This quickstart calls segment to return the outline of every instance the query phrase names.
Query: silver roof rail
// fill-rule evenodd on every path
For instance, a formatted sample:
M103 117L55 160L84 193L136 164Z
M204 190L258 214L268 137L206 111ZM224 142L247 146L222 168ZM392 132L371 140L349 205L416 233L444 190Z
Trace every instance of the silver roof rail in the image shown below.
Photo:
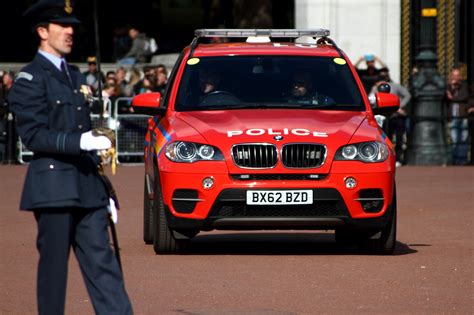
M263 36L279 38L295 38L303 36L318 37L326 37L330 35L330 31L328 29L319 29L199 29L195 30L195 37L246 37L255 36L253 37Z

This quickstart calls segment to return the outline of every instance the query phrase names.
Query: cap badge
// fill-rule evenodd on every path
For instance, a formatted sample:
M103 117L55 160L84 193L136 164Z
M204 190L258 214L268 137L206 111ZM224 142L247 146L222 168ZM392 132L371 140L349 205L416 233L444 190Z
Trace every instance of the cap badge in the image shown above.
M69 14L71 14L73 10L73 9L71 5L71 0L65 0L65 4L64 11L68 13Z

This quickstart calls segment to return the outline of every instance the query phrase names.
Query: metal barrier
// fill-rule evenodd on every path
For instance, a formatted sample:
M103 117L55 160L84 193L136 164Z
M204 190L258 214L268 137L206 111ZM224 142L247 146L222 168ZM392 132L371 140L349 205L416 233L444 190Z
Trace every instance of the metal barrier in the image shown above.
M144 142L145 136L147 129L147 122L150 116L144 115L131 114L127 111L125 109L130 107L131 97L123 97L115 100L113 104L109 102L106 106L108 112L102 117L98 114L91 114L91 128L105 127L114 130L116 134L117 156L119 162L143 162ZM18 161L21 163L27 163L34 153L30 152L19 140ZM128 112L127 114L122 114L118 112Z
M119 162L143 162L144 141L147 130L147 123L150 116L145 115L131 114L129 110L130 104L132 98L128 97L117 98L114 104L114 116L116 120L115 126L117 146L117 154Z
M150 116L142 115L119 115L117 121L116 135L117 139L117 154L119 161L138 162L142 162L142 160L144 149L144 141L147 129L147 122ZM140 159L130 160L130 157L140 157Z
M91 124L92 128L105 127L114 130L116 134L117 156L119 162L143 162L144 142L147 129L147 123L150 116L144 115L131 114L129 110L132 97L123 97L117 98L113 104L109 101L106 105L107 110L104 115L95 114L91 114ZM18 161L23 164L29 162L34 153L28 150L18 138Z

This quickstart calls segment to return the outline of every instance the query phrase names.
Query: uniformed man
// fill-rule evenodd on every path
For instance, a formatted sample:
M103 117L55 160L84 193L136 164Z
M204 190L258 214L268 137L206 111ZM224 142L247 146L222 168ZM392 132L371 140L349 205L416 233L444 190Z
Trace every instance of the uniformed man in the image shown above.
M26 177L20 205L21 209L34 211L38 227L37 246L39 253L37 288L38 309L40 314L64 314L69 251L72 247L79 264L96 314L131 314L132 310L118 262L110 247L107 229L109 200L108 193L98 172L98 158L95 151L110 148L111 141L105 136L95 137L90 130L91 124L87 102L88 94L85 81L78 68L67 64L65 58L72 50L74 26L80 22L74 16L70 0L40 0L23 14L29 19L39 40L39 49L33 61L21 70L9 95L10 106L17 117L17 128L23 142L34 153Z

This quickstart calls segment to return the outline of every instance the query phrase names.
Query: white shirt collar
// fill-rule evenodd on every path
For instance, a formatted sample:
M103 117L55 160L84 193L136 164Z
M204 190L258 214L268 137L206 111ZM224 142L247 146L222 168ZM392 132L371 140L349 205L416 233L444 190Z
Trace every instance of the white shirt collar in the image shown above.
M61 71L61 63L64 61L66 63L65 59L63 58L58 57L54 55L39 49L38 52L51 62L57 69Z

